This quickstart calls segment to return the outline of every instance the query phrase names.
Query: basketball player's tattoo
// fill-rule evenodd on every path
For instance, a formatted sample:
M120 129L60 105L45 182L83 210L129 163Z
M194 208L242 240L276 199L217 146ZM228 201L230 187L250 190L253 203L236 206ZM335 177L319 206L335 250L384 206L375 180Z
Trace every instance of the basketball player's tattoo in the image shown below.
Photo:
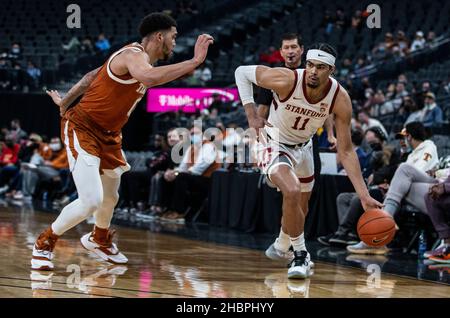
M60 106L60 112L62 116L66 111L69 106L80 96L84 93L93 81L95 78L97 74L100 69L100 67L96 69L91 71L84 75L82 79L69 90L62 100Z

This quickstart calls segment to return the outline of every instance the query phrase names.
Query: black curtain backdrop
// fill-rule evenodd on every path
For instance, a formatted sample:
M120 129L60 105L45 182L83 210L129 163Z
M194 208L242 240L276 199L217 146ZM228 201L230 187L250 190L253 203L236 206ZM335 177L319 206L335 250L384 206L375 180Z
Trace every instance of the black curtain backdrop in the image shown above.
M2 93L0 96L0 127L7 126L9 129L11 120L15 118L20 119L22 128L28 133L35 132L41 135L44 135L50 138L54 136L60 136L60 119L58 107L54 105L50 98L44 94L30 94L8 93ZM141 150L148 144L150 135L152 131L152 122L153 114L146 113L146 95L144 97L131 115L129 120L123 130L123 146L125 150L133 150L131 151Z
M211 189L209 201L209 222L213 225L234 229L250 233L256 232L278 234L281 224L281 215L282 197L281 193L261 182L261 177L260 173L232 172L220 170L213 173L211 183ZM354 192L353 186L347 176L321 175L316 182L320 183L321 192L313 192L310 202L309 212L305 224L305 230L306 238L310 239L334 232L338 226L336 203L336 196L342 192Z

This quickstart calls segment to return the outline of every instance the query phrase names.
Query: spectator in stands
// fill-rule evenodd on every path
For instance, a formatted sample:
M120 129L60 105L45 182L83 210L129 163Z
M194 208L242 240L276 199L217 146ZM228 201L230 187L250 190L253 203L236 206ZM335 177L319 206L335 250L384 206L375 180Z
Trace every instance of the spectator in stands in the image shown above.
M334 23L334 18L333 18L331 13L330 10L325 10L324 17L322 23L322 25L325 29L326 34L330 34L332 32Z
M399 52L399 55L403 57L409 53L409 41L404 32L400 30L397 32L396 40Z
M442 83L443 89L447 95L450 95L450 74L449 76L446 81L445 81Z
M43 160L38 160L36 163L36 156L32 157L30 164L26 164L22 163L22 167L21 171L22 177L22 183L21 192L19 192L14 195L14 199L30 202L35 192L37 185L41 182L52 182L57 189L65 189L69 178L68 171L69 167L66 150L62 148L61 140L57 137L54 137L48 146L51 151L51 156L37 149L37 155L42 157ZM41 144L39 148L44 149ZM49 157L45 161L44 157Z
M17 43L13 43L8 57L12 60L21 60L22 58L22 50L20 44L16 42Z
M143 212L153 218L161 216L162 212L165 212L165 208L167 207L169 198L173 191L172 186L167 179L165 181L165 173L170 174L176 166L171 153L174 146L178 144L182 140L182 136L177 128L171 128L167 133L167 143L169 147L168 152L169 155L166 169L162 169L155 173L151 178L149 196L148 200L149 210Z
M161 221L177 223L184 223L185 212L189 205L188 196L188 192L193 190L200 193L201 198L206 198L209 187L211 174L221 166L217 161L217 150L210 141L202 138L202 132L198 127L194 126L191 130L191 144L187 150L179 167L175 172L174 189L168 212L161 217Z
M9 68L8 64L6 59L2 58L0 58L0 69L5 69Z
M424 81L422 84L422 92L424 95L429 92L431 91L431 83L428 81Z
M387 139L388 134L386 130L380 121L376 119L372 118L370 118L368 112L363 110L358 113L358 122L360 123L361 127L360 127L365 133L367 129L374 127L378 127L382 130L385 137L384 139Z
M430 48L434 47L436 45L435 43L436 39L436 35L434 31L429 31L427 35L426 42L426 46Z
M375 94L371 95L371 96L366 102L363 108L363 109L370 110L370 113L371 117L376 117L384 113L382 111L383 106L386 101L385 95L381 89L378 89Z
M17 166L18 161L18 157L20 146L10 137L6 137L4 143L2 144L0 156L0 195L5 193L11 188L11 183L14 179L19 170Z
M104 33L100 33L102 34L99 34L98 38L95 44L96 48L101 52L105 52L109 50L111 46L111 45L109 41L105 36Z
M0 141L3 141L4 143L4 139L9 135L9 130L6 126L2 126L0 132Z
M436 183L436 179L427 175L427 172L435 168L439 162L436 145L430 140L426 140L426 134L425 127L419 122L411 122L401 132L396 135L396 138L404 139L406 145L412 149L411 153L408 156L406 163L401 164L395 173L389 186L384 201L384 210L393 217L400 207L404 198L410 204L422 212L426 213L424 199L424 195L428 190L430 184ZM363 254L384 254L388 251L386 247L380 248L370 247L361 241L359 244L347 246L347 250L352 253Z
M435 96L433 92L429 92L425 94L425 98L424 102L425 106L422 111L423 111L423 115L422 120L423 125L428 128L434 127L438 128L442 126L443 120L443 113L441 108L436 104L435 100Z
M360 130L353 130L351 134L351 137L353 148L356 153L358 157L361 169L361 172L365 170L367 166L368 161L367 163L368 156L367 154L361 146L362 143L364 139L364 135L362 131ZM337 154L336 161L337 159L338 170L342 172L340 173L345 173L344 169L341 163L339 156Z
M82 41L80 49L81 49L81 52L89 55L94 54L94 46L93 46L91 38L88 36L86 36Z
M81 44L77 36L72 36L72 37L67 44L62 44L63 50L67 52L79 53L78 52L81 46Z
M25 139L27 137L27 133L23 130L21 128L21 124L19 119L13 119L11 122L11 129L6 137L8 137L14 141L15 143L19 143L21 139Z
M346 77L350 72L352 68L352 62L349 58L345 58L342 65L338 70L338 76L342 79Z
M209 67L204 63L202 65L193 72L193 81L191 78L190 84L193 85L200 84L198 85L205 86L212 78L212 73Z
M441 243L434 251L426 252L424 256L429 258L430 260L441 263L448 263L450 259L450 227L446 219L446 214L450 209L450 176L448 176L446 180L442 181L431 186L425 196L425 201L427 212L440 239L442 240Z
M371 173L372 175L373 170L377 169L387 164L388 161L381 159L386 157L384 157L383 149L387 146L386 145L387 138L379 126L375 126L370 128L365 131L363 144L367 154L367 163L366 168L363 172L363 175L366 179Z
M374 47L372 51L372 55L374 59L382 59L389 56L392 52L392 50L395 44L394 38L392 34L392 33L389 32L385 34L385 37L384 42L381 42Z
M184 1L185 5L184 7L185 9L185 13L192 15L195 15L199 13L199 11L196 4L192 1Z
M408 123L417 121L421 121L422 117L422 110L419 109L418 106L415 101L410 97L412 96L404 96L402 105L400 109L401 115L403 114L406 118L403 125L406 126Z
M392 147L387 146L381 130L377 127L369 129L366 133L366 141L371 145L371 149L368 155L368 169L363 173L367 177L367 182L369 186L369 192L371 196L378 200L382 201L384 195L388 184L392 178L397 167L400 161L400 155L398 151ZM343 193L339 194L336 200L339 224L339 226L336 232L328 235L319 237L318 240L321 244L325 245L344 246L358 243L356 232L356 225L360 217L364 211L359 198L356 193Z
M406 86L408 83L408 79L406 75L402 73L403 74L399 74L397 80L398 83L402 83Z
M29 75L32 80L32 87L37 88L39 85L40 80L41 76L41 70L35 66L35 64L31 61L28 62L27 70L26 70L28 75Z
M390 96L389 100L385 103L383 104L380 110L380 114L387 114L392 113L398 110L400 107L402 103L403 99L403 97L409 95L408 91L405 88L405 84L402 82L398 82L395 86L395 92L394 94Z
M366 59L363 57L359 57L357 60L356 64L354 66L354 71L356 71L366 66Z
M275 49L276 48L272 46L270 47L269 47L268 51L261 54L260 57L260 62L264 64L268 64L270 66L275 66L275 65L283 62L283 58L281 55L280 51Z
M360 30L362 27L362 14L361 10L356 10L353 16L352 15L351 23L351 27L354 29Z
M421 49L425 47L426 41L424 37L424 35L422 31L417 31L416 34L415 38L412 43L410 49L411 52L413 52Z
M23 170L28 169L36 169L40 166L43 165L46 160L50 160L53 152L47 143L43 141L42 137L35 133L31 133L28 140L24 140L18 154L18 158L21 164L21 168L14 178L10 180L9 185L9 190L7 194L8 197L12 197L16 199L22 199L21 187L23 176Z
M335 21L334 23L337 28L343 29L347 28L348 22L345 13L342 8L338 8L336 11Z

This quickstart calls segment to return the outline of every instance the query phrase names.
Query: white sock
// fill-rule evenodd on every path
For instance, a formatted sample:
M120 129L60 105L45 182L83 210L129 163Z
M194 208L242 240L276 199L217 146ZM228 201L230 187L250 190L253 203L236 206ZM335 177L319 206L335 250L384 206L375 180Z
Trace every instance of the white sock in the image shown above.
M293 246L294 251L307 251L305 243L304 234L303 232L300 236L293 238L295 237L290 237L290 241L292 246Z
M275 241L274 245L276 249L284 252L288 251L289 248L291 244L290 238L287 234L283 232L282 227L280 230L279 236Z

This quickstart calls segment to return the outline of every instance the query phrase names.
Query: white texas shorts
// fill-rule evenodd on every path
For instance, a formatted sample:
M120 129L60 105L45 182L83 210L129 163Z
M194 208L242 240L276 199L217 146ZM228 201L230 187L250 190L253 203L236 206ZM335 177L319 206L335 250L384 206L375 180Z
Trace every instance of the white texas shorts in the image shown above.
M312 140L310 140L301 146L290 147L280 143L272 139L268 139L267 142L259 142L256 148L257 162L259 167L266 176L269 185L275 187L270 179L270 175L277 166L284 165L290 166L294 171L300 182L302 192L308 192L312 191L314 184L314 170L313 147Z

